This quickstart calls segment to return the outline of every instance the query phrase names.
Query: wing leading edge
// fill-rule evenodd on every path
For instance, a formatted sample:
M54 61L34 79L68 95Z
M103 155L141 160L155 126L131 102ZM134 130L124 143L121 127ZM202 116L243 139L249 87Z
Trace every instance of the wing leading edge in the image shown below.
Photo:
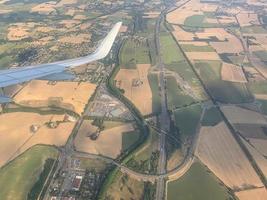
M20 83L47 76L55 73L59 73L71 67L75 67L80 65L85 64L98 60L102 59L108 55L117 35L122 24L123 23L119 22L115 24L115 25L93 53L87 56L78 58L65 60L51 63L32 66L22 67L5 70L0 70L0 88Z

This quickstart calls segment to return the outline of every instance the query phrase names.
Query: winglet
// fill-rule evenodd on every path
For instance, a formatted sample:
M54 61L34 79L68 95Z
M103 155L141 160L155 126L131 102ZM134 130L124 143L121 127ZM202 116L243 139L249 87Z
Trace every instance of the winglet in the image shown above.
M122 24L122 22L117 22L112 29L104 39L93 54L98 58L101 59L107 56L110 51L111 48L119 31Z

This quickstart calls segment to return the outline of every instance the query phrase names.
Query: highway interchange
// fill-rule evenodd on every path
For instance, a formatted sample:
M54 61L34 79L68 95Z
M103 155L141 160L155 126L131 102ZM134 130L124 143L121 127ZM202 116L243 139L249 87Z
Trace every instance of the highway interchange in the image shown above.
M165 190L166 180L170 180L177 179L184 175L188 171L195 159L194 153L197 146L198 136L200 125L200 123L198 127L196 134L186 155L182 163L170 171L166 171L166 154L165 147L166 137L170 137L169 133L170 123L170 116L168 111L167 104L165 84L165 73L164 64L162 60L161 55L159 36L160 31L162 22L166 13L172 10L182 6L190 0L185 1L180 1L180 4L176 4L176 6L170 4L162 11L157 21L155 28L155 37L157 57L157 61L156 65L159 70L159 83L161 102L161 113L159 116L159 123L156 127L152 127L147 120L147 124L156 130L160 137L158 147L160 153L158 167L158 174L150 174L142 173L135 171L115 160L101 155L89 154L90 153L77 152L74 147L73 140L79 129L83 121L84 115L80 116L73 131L72 135L65 146L60 149L59 165L58 166L56 172L62 169L63 165L67 162L73 157L80 157L92 159L96 159L101 160L114 165L123 173L124 173L135 179L143 181L149 181L155 183L157 183L155 200L160 200L164 199L165 195ZM241 38L243 46L247 53L248 57L253 63L260 64L251 55L248 50L246 46L246 42L242 36ZM208 103L203 103L202 106L204 110L209 107L212 106L220 107L216 101L211 98L212 101ZM70 186L71 182L66 178L63 184L63 189L60 194L61 196L65 187L66 191ZM66 177L72 177L71 170L67 171ZM203 85L204 89L205 87L204 83ZM202 112L202 118L204 112ZM132 113L134 118L134 113ZM208 93L207 88L206 91Z

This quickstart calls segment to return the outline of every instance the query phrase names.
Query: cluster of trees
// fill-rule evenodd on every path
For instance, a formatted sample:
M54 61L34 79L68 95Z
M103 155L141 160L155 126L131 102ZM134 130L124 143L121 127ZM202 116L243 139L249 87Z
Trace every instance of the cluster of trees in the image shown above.
M159 157L160 154L159 151L154 151L148 159L139 161L140 162L136 161L133 157L132 159L128 161L127 166L135 170L135 171L139 171L145 173L151 174L155 174L157 173L157 169Z
M55 160L50 158L48 158L45 162L43 169L38 179L33 186L27 196L27 200L34 200L38 199L39 196L42 191L46 180L49 174L53 167Z

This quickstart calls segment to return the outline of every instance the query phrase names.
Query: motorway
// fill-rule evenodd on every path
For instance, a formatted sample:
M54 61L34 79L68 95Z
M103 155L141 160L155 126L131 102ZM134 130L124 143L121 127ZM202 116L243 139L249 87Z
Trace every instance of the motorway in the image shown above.
M156 38L157 58L158 56L157 63L157 67L158 67L160 71L159 80L160 93L161 101L161 113L159 117L159 125L161 128L162 132L169 132L170 124L170 117L168 111L167 104L166 91L165 82L164 65L161 58L160 42L159 35L160 29L160 25L164 17L164 12L162 12L158 20L157 19L156 30ZM159 143L159 151L160 153L159 158L158 169L158 173L161 174L166 172L166 152L165 148L166 138L164 133L161 133ZM164 178L159 178L157 182L156 195L155 200L160 200L164 199L165 183L165 182Z
M168 136L170 125L170 116L168 112L167 103L165 83L165 67L162 61L161 56L159 35L161 23L164 19L165 14L171 9L175 9L182 6L191 0L184 1L180 1L180 4L176 6L170 5L162 11L157 21L155 29L155 36L157 56L158 60L156 65L160 71L159 82L161 101L161 113L159 117L159 126L158 131L160 135L159 145L159 149L160 153L158 167L158 173L153 175L137 172L133 170L110 158L100 155L91 154L79 152L75 151L73 142L74 138L78 131L82 123L84 116L81 116L78 120L71 136L66 145L60 149L59 163L57 168L55 174L63 169L66 171L66 177L64 181L61 189L62 189L59 196L62 196L64 191L69 188L71 183L72 171L69 169L67 164L72 156L89 158L92 159L99 159L112 164L116 165L122 173L126 173L131 177L138 180L144 181L157 182L156 195L155 200L163 200L165 192L165 178L173 179L177 179L186 173L194 161L194 153L197 142L197 137L195 137L194 141L185 158L181 164L172 170L167 172L166 169L166 154L165 147L166 135Z
M160 36L161 24L163 21L165 16L170 9L176 9L182 6L189 1L181 1L180 0L179 5L175 6L173 4L169 4L160 14L160 15L157 20L155 30L156 54L157 52L157 61L156 65L159 70L160 74L159 75L159 83L161 102L161 112L159 116L159 124L161 131L159 143L159 148L160 156L159 154L158 173L161 174L166 174L166 163L167 161L165 144L166 142L166 137L165 133L169 133L170 129L170 116L168 111L167 102L167 95L165 82L165 66L162 60L160 40ZM156 194L155 199L158 200L162 200L164 199L165 189L165 183L164 176L159 176L158 180L157 181ZM188 170L183 170L186 171Z

